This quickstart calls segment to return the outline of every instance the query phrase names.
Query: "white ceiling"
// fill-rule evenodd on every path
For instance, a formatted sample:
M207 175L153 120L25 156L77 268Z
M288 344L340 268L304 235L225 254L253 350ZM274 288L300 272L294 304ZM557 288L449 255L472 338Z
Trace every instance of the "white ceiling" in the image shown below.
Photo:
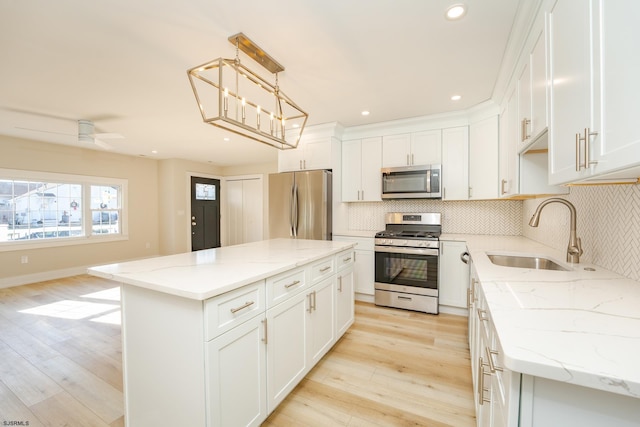
M280 88L310 115L308 125L335 122L350 126L465 109L491 98L516 12L521 0L90 0L3 0L0 7L0 133L79 146L92 145L67 134L75 133L77 119L94 120L98 132L120 133L126 138L109 140L114 152L160 158L179 158L209 162L221 166L275 161L277 150L254 141L245 141L202 122L185 70L218 57L234 58L236 50L227 37L242 31L286 68L279 76ZM469 10L462 21L450 22L443 17L448 5L465 2ZM241 53L242 64L266 77L269 73ZM449 99L455 93L464 97L456 103ZM21 128L55 131L61 134L30 131ZM359 114L364 109L372 112L367 118ZM223 142L222 136L231 136L232 142Z

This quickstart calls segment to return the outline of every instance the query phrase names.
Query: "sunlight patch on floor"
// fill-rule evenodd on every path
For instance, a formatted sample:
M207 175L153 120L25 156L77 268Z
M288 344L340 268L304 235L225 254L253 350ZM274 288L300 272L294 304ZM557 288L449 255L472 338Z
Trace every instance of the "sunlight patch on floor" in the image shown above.
M119 308L119 305L96 303L81 301L64 300L53 303L18 311L22 313L47 316L68 319L82 319L110 311Z

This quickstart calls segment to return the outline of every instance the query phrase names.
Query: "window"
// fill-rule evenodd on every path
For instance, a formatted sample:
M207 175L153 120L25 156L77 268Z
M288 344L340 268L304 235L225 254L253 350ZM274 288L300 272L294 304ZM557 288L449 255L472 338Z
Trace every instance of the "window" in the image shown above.
M8 170L0 169L0 250L10 250L27 243L49 246L51 242L74 244L102 239L126 239L126 225L123 221L126 217L123 206L126 199L127 181L119 179Z

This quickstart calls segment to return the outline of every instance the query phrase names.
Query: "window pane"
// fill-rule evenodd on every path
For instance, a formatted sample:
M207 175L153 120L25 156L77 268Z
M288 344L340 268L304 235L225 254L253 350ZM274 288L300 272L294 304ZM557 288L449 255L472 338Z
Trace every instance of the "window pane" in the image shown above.
M91 192L92 231L92 234L119 234L121 231L119 221L121 213L121 187L110 185L91 185Z
M0 243L15 240L24 240L62 238L83 235L82 222L82 186L78 184L47 182L8 180L0 180Z
M196 197L197 200L216 200L216 194L214 185L205 184L201 183L195 183Z

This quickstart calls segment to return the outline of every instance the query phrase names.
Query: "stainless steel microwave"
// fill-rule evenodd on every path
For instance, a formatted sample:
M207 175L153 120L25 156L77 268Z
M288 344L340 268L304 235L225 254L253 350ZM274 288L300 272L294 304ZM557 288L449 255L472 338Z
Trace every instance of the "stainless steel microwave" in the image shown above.
M389 168L382 168L382 199L410 199L433 198L441 198L441 164L434 164L432 165L412 166Z

